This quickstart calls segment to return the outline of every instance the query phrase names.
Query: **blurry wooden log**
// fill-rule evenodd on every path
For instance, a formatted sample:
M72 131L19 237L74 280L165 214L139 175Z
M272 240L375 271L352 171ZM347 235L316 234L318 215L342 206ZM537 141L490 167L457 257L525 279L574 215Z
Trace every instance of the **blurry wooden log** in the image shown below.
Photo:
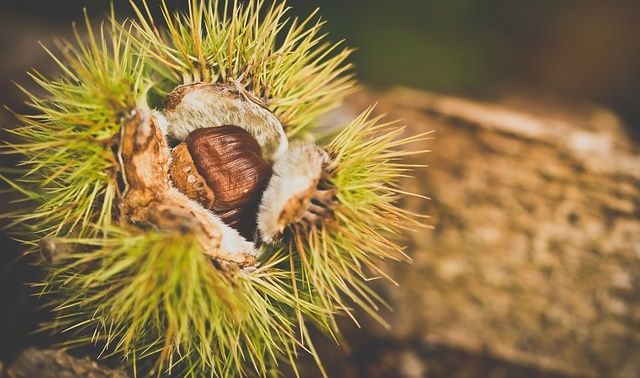
M20 353L14 362L9 366L4 371L0 370L0 377L7 378L81 378L127 378L128 376L121 371L108 368L99 364L88 358L80 358L74 357L61 350L29 348Z
M394 311L389 318L392 340L418 340L426 345L438 344L496 357L517 364L569 375L640 376L640 153L627 137L618 118L609 111L594 106L512 99L499 103L486 103L398 88L386 93L362 93L354 97L330 120L347 119L363 110L368 103L379 102L376 111L405 121L412 133L435 129L435 139L423 146L434 151L418 160L430 166L417 172L415 180L407 180L405 187L432 197L431 201L409 200L406 207L431 216L435 230L421 230L411 236L409 253L415 261L412 266L396 264L389 267L400 286L387 289Z

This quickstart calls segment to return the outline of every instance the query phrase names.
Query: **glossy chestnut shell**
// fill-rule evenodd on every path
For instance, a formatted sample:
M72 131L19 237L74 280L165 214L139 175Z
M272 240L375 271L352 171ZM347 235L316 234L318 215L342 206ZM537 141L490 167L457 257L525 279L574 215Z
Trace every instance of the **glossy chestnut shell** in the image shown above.
M189 197L215 213L228 225L237 230L246 238L252 239L255 233L258 207L263 192L271 176L271 167L262 157L261 148L257 141L244 129L230 125L197 129L191 132L182 144L174 149L174 160L169 172L175 186Z

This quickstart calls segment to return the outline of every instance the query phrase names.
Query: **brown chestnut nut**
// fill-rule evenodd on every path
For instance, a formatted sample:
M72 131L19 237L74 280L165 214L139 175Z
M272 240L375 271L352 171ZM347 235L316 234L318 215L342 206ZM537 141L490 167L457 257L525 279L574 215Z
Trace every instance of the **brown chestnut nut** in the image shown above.
M168 172L176 188L192 199L219 216L223 222L235 229L246 238L251 239L255 233L257 212L261 197L271 175L271 167L262 157L261 148L257 141L245 130L235 126L228 125L224 126L197 129L191 132L186 139L173 150L173 159Z

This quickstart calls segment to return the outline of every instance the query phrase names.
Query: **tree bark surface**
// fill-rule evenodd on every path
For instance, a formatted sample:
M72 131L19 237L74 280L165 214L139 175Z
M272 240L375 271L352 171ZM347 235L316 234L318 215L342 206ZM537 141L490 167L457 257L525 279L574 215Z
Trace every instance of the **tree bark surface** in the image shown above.
M5 378L112 378L126 378L129 376L121 371L108 368L100 365L88 358L80 358L74 357L61 350L28 348L22 352L10 366L4 372L0 364L0 377Z
M615 115L597 106L565 104L555 99L540 101L512 98L496 103L486 103L398 88L386 93L360 93L331 118L347 118L361 111L368 103L379 102L376 112L388 113L390 118L403 118L411 134L435 129L435 139L419 147L433 150L415 161L430 166L417 171L414 178L403 183L404 188L432 197L430 201L410 199L405 207L430 216L434 230L421 230L410 235L409 255L413 258L413 265L393 264L388 267L400 286L387 289L394 312L388 317L392 331L384 334L396 341L418 340L419 345L443 345L502 359L508 362L569 375L640 376L640 154Z

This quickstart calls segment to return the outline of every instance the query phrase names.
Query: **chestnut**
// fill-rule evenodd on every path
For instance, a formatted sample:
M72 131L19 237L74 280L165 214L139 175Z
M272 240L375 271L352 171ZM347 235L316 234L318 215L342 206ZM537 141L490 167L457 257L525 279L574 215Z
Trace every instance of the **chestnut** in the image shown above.
M263 159L260 144L243 128L231 125L201 128L192 131L185 140L172 150L173 157L169 169L169 174L174 186L188 197L220 217L223 222L235 229L244 237L250 240L255 236L257 213L261 198L272 172L271 166Z

